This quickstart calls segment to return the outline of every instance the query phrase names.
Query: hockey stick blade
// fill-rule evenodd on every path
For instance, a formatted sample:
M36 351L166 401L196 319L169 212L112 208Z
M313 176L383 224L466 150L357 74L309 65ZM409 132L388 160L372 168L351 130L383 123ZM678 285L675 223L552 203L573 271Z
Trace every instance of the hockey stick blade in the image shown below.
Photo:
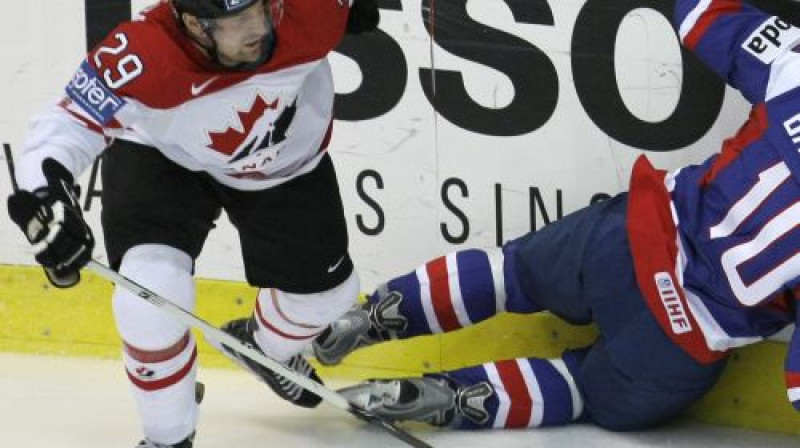
M376 415L360 408L347 401L343 396L328 388L270 358L236 338L212 325L194 314L165 298L96 261L90 259L86 268L159 308L179 322L198 329L204 333L206 337L215 340L299 385L309 391L319 396L333 406L348 412L362 420L381 428L394 437L415 448L434 448L428 444Z
M397 426L393 423L383 419L365 410L351 404L350 408L348 410L349 412L361 420L373 425L379 427L394 437L402 441L408 445L415 448L433 448L432 446L414 436Z

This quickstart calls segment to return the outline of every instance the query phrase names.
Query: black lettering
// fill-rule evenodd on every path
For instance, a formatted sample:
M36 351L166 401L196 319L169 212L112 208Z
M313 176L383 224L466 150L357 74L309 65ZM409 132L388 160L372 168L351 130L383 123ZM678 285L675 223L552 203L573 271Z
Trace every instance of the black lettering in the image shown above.
M394 108L400 101L406 89L408 74L407 63L401 47L387 34L379 29L375 31L356 36L347 35L335 51L354 60L361 70L362 82L355 91L344 94L336 94L334 106L335 119L353 121L372 119L385 114ZM381 9L402 11L401 0L382 0L379 4Z
M356 188L358 196L374 211L377 217L377 224L373 227L367 227L361 214L356 214L356 220L357 226L362 233L368 236L375 236L381 233L385 226L385 216L384 212L378 203L371 197L367 194L364 188L364 182L366 178L373 178L378 189L384 189L382 177L377 171L371 170L364 170L357 176L356 183Z
M767 25L769 26L764 27L760 33L764 37L775 46L780 47L781 45L779 38L781 34L777 27L771 25Z
M471 99L465 87L461 73L450 70L420 68L419 75L423 90L429 101L444 118L462 128L487 135L498 136L514 136L529 133L543 126L553 114L557 105L559 86L557 74L552 63L542 51L517 37L482 24L472 19L467 12L467 0L439 0L432 6L433 0L422 0L423 20L433 41L443 49L461 58L488 66L508 76L514 87L514 98L510 104L501 108L485 107ZM546 0L504 0L511 10L517 22L553 26L554 21L552 12Z
M440 227L442 234L446 241L452 244L461 244L465 242L469 236L470 226L467 218L463 211L456 207L450 199L448 193L451 186L456 186L460 189L462 197L469 197L469 192L467 186L462 179L450 178L443 183L441 190L441 197L445 207L455 215L462 224L462 232L455 236L450 233L445 223L440 223Z
M537 209L541 214L545 225L549 224L552 222L543 201L539 188L535 187L530 187L529 190L530 212L530 225L531 231L536 231L538 227L537 224ZM557 189L556 194L556 219L561 219L563 216L563 204L562 191Z
M748 48L759 54L761 54L769 48L763 41L760 37L756 36L751 39L748 44Z
M668 18L672 17L672 0L620 0L610 3L606 0L587 0L576 21L572 44L572 63L575 86L582 105L593 122L609 136L624 144L651 151L669 151L685 148L705 135L719 115L724 95L724 84L717 76L705 67L685 49L681 49L683 56L683 78L681 94L677 105L671 116L660 122L644 121L631 114L622 100L617 84L614 60L617 30L625 16L631 11L640 8L654 9Z
M774 22L774 23L779 29L784 31L789 29L791 28L791 24L784 20L780 18L776 18Z

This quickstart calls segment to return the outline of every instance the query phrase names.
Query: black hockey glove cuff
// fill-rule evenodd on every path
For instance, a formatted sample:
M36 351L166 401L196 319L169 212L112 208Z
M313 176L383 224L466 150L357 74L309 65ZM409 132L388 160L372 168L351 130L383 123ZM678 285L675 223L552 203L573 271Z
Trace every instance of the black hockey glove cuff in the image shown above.
M78 195L72 174L62 165L51 157L42 163L42 169L48 183L47 187L33 193L20 190L11 195L8 199L7 206L10 217L21 229L34 248L36 261L43 266L48 279L54 286L63 288L74 286L80 279L79 270L90 261L95 242L90 228L83 219L78 200Z
M378 26L380 19L380 15L377 0L354 0L350 9L346 28L346 32L350 34L358 34L375 30Z

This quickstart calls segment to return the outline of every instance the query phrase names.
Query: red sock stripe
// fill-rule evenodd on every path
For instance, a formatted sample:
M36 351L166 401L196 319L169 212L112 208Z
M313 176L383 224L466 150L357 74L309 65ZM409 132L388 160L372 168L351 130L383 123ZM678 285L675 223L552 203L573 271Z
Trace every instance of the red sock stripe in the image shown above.
M195 347L189 360L181 369L172 375L159 380L151 381L145 381L133 375L126 368L126 372L130 381L139 388L146 391L154 391L164 389L178 383L188 375L194 365L197 355L197 349Z
M157 363L169 360L177 356L185 350L191 340L189 331L177 342L168 348L156 351L139 349L123 341L124 350L130 357L139 362L144 363Z
M310 335L305 335L301 336L288 334L280 330L274 326L264 317L258 300L256 300L256 306L255 313L261 325L266 328L270 331L284 338L294 340L306 340L314 338L322 332L322 330Z
M307 324L296 322L289 318L283 311L280 306L276 291L275 289L269 289L270 297L273 306L280 317L287 322L294 326L307 329L314 330L318 330L319 326Z
M510 406L505 425L506 428L520 428L527 427L530 420L533 406L533 402L525 383L523 375L516 361L513 360L495 362L496 367L510 400Z
M443 331L450 331L460 329L461 327L453 307L450 292L448 271L445 257L440 257L426 264L426 268L430 286L430 292L432 304L438 321Z

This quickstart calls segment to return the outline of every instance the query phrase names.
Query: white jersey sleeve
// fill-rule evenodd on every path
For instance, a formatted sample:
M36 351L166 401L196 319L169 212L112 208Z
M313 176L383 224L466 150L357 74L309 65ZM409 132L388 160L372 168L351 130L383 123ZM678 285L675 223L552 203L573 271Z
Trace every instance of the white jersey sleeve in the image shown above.
M74 119L66 109L57 104L43 113L35 117L31 121L29 133L23 145L23 151L19 158L16 177L20 188L24 190L33 191L46 185L46 181L41 169L42 161L49 157L56 159L75 176L86 170L107 145L107 139L102 134L90 129L78 120Z

